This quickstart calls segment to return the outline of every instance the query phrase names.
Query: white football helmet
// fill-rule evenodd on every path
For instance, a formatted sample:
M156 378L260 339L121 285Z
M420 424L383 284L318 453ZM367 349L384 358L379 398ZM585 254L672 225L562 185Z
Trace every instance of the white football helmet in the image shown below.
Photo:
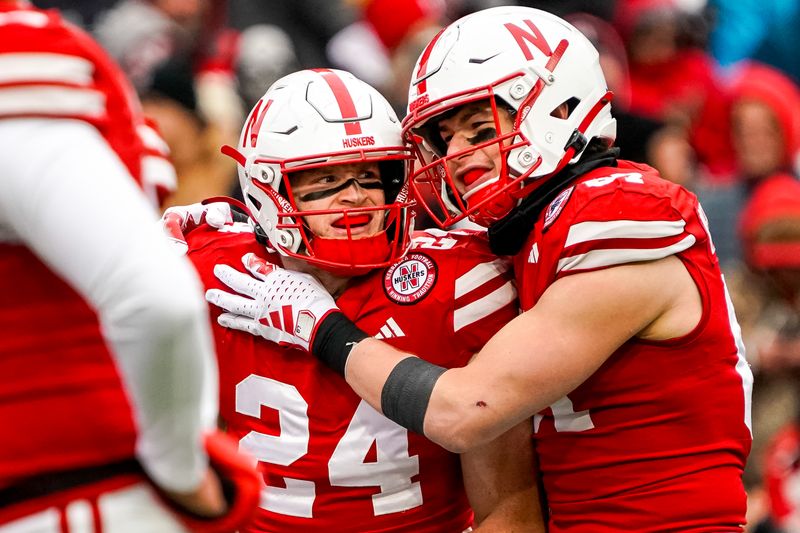
M419 163L410 173L413 186L431 216L442 226L448 226L468 216L478 224L489 225L507 214L541 182L532 182L552 175L580 157L591 139L602 138L612 144L616 134L616 123L609 112L611 96L599 63L599 54L587 38L571 25L557 16L533 8L506 6L479 11L454 22L435 37L423 51L414 68L409 93L408 114L403 123L404 138L413 147ZM465 104L486 99L491 102L497 136L450 155L438 134L436 118ZM470 191L466 199L458 195L446 164L448 160L459 157L497 143L502 155L499 175ZM498 114L501 107L509 111L513 121L513 131L501 131ZM565 103L568 117L559 119L553 112Z
M237 148L223 147L223 152L237 160L239 180L246 206L272 245L283 255L297 257L331 272L352 275L387 266L404 255L410 246L410 234L413 229L413 203L408 196L407 163L413 157L409 149L403 146L399 121L390 105L379 92L347 72L328 69L314 69L295 72L276 81L256 104L246 120ZM323 211L299 211L292 195L289 175L294 172L338 164L352 164L361 162L378 162L387 205ZM340 213L349 238L343 239L324 238L314 234L304 222L307 216ZM385 228L379 234L361 238L351 236L351 223L367 211L385 211Z

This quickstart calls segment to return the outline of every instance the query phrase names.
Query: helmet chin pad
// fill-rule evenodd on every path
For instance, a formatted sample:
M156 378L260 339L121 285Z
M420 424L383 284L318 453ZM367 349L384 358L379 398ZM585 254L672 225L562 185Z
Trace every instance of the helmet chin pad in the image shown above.
M326 271L338 276L349 277L362 275L386 263L392 256L392 246L385 230L367 237L350 239L344 238L327 238L315 236L309 241L310 247L313 251L313 264Z
M517 204L517 200L513 198L510 192L503 194L502 189L508 186L499 176L484 183L463 195L470 213L468 218L473 222L486 227L507 215ZM476 210L472 211L471 206L481 204Z

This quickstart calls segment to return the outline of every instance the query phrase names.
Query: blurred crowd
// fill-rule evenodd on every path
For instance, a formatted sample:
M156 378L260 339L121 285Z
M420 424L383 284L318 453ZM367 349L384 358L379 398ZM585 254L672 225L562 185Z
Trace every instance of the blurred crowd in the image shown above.
M180 186L163 206L187 204L218 195L238 196L234 164L219 154L219 145L235 142L244 114L275 79L300 68L331 67L347 70L381 90L404 117L408 81L417 55L442 26L471 11L504 4L521 4L548 10L568 19L596 43L610 89L615 93L613 111L621 127L617 143L623 158L647 162L668 179L682 184L700 197L743 331L749 361L756 375L753 404L754 446L745 480L750 494L750 531L800 532L800 241L800 63L799 47L800 3L795 0L552 0L548 1L456 0L119 0L33 0L36 7L58 7L69 19L91 32L123 67L141 96L146 114L156 121L170 147Z

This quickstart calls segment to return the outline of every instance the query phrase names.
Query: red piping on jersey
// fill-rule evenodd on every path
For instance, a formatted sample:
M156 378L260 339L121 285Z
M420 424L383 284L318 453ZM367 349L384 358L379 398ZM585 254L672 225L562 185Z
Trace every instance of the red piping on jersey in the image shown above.
M328 69L311 69L321 75L332 91L342 114L342 118L346 120L356 119L357 115L355 105L350 94L341 78L335 73ZM358 135L363 134L359 120L358 121L344 123L346 135Z
M11 80L13 81L0 82L0 89L20 87L49 87L88 90L96 92L100 92L91 80L86 84L81 84L57 80Z

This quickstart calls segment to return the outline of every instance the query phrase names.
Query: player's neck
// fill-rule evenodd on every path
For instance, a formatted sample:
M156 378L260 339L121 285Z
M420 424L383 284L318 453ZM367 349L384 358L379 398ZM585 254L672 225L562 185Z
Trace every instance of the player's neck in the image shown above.
M327 291L329 293L336 298L343 292L347 285L351 277L344 277L338 276L314 266L302 260L290 257L283 257L282 260L284 268L310 274L316 277Z

